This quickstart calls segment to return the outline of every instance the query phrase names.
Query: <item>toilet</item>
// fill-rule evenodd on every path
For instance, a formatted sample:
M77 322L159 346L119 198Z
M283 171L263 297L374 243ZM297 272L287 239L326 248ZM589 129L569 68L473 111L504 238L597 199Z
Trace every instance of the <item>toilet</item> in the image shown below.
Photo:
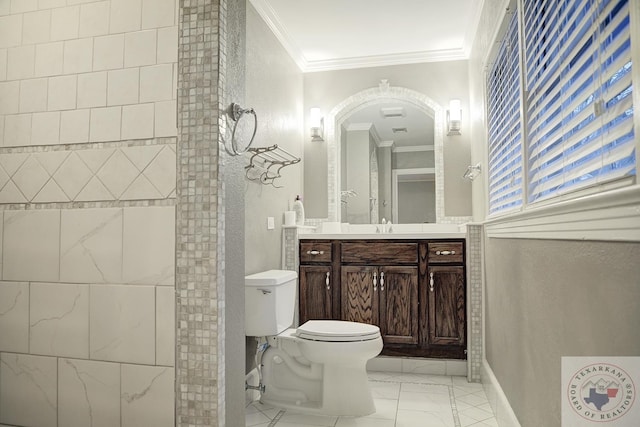
M376 412L366 372L366 362L381 352L383 345L378 326L354 322L330 320L311 320L296 328L292 328L296 303L297 275L296 271L270 270L245 277L245 312L246 336L263 337L268 345L263 345L258 354L258 367L260 371L262 391L260 401L265 404L311 414L342 416L364 416Z

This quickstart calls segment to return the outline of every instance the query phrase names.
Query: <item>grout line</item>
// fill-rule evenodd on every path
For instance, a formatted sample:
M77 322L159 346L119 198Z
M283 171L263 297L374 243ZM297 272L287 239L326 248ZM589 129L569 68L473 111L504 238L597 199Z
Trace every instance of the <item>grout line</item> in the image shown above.
M455 398L455 396L453 390L453 386L449 386L449 395L453 418L455 427L461 427L461 425L457 408L457 404Z
M284 409L283 411L282 409L273 419L268 425L267 427L274 427L277 423L282 417L285 413Z

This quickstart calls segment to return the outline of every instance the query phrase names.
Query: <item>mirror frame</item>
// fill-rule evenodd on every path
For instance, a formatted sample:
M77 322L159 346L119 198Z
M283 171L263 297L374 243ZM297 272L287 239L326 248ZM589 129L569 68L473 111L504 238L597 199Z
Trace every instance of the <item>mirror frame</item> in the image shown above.
M435 196L436 223L445 222L444 207L444 163L443 159L444 111L442 107L426 95L404 87L396 87L380 84L379 87L367 89L350 96L333 108L325 118L325 137L327 144L327 167L328 221L341 221L340 214L340 176L339 169L341 152L340 147L342 124L353 114L367 107L381 103L399 101L412 104L417 108L434 119L434 144L435 176Z

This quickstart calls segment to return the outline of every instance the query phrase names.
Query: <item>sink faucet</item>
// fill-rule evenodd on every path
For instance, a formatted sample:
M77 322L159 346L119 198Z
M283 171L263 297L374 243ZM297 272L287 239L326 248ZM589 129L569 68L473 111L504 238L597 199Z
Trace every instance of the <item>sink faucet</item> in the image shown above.
M391 233L392 231L392 225L391 221L387 222L385 218L382 218L381 223L380 225L376 227L376 232L379 233Z

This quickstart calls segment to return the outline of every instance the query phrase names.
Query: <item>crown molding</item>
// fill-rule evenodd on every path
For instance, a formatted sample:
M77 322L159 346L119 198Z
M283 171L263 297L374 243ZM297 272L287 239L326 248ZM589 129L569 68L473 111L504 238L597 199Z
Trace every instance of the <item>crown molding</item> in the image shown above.
M404 146L394 147L393 150L394 153L418 152L434 151L434 149L435 149L433 145L422 145L418 146Z
M374 125L370 122L360 122L356 123L350 123L346 126L346 130L349 131L369 131L373 126Z
M305 60L305 68L301 68L303 72L314 72L374 67L409 64L461 60L465 60L469 58L469 52L465 49L461 48L459 49L451 49L427 51L368 56L343 58L327 60L309 61Z
M297 44L291 36L286 30L282 24L273 8L264 0L251 0L251 3L270 29L286 50L303 73L307 66L307 62L302 52Z
M369 133L373 139L376 145L376 147L380 147L383 142L374 124L369 122L360 122L358 123L349 123L346 127L346 131L369 131ZM390 142L393 143L393 141Z
M361 56L324 60L308 60L292 36L286 31L274 9L264 0L249 0L270 29L303 73L338 70L375 67L395 65L462 60L468 60L475 31L468 30L465 36L465 46L461 48L400 53L384 55ZM475 28L480 20L477 17Z

